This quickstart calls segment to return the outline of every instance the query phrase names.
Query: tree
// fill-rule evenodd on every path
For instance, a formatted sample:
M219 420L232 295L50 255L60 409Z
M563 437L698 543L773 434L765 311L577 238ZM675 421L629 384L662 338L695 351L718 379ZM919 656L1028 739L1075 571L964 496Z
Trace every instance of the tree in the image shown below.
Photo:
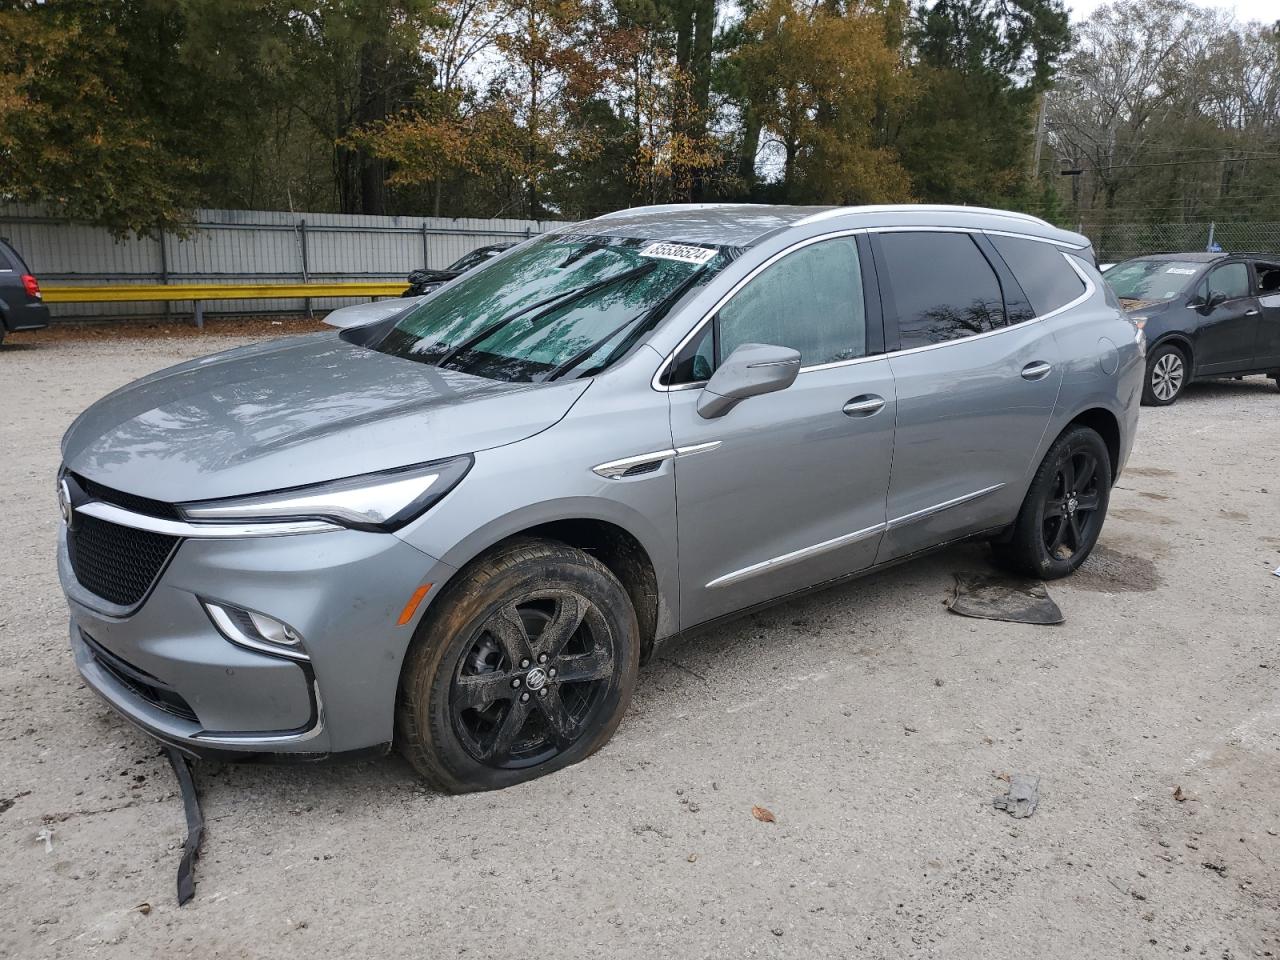
M149 57L137 42L140 36L155 38L168 35L173 25L161 10L142 4L118 4L102 0L82 0L78 3L50 4L23 3L0 13L0 44L6 51L0 108L0 190L11 199L45 203L62 214L107 226L118 235L181 227L201 195L198 133L202 125L181 114L184 91L151 86L151 79L171 59L157 43Z
M1040 101L1070 40L1067 16L1060 0L941 0L917 5L906 36L915 53L915 72L920 88L892 138L922 200L1002 206L1026 197L1032 186L1028 181L1028 161Z
M1156 0L1150 4L1123 0L1100 8L1079 31L1079 41L1048 100L1049 144L1060 161L1082 170L1078 203L1072 217L1096 225L1129 220L1177 221L1240 218L1273 219L1280 215L1280 47L1275 26L1240 24L1224 13L1204 10L1182 0Z
M910 84L898 51L888 44L889 24L880 10L852 7L841 11L829 2L817 3L806 0L766 0L745 19L744 32L749 38L734 54L746 101L767 136L779 145L783 154L781 188L786 201L847 203L905 199L910 195L909 179L893 152L875 144L874 120L882 102L899 105L910 95Z

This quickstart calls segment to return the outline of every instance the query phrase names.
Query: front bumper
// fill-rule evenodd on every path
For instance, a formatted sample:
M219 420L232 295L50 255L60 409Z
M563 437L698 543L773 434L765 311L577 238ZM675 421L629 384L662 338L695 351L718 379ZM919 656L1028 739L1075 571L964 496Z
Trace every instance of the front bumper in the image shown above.
M70 642L77 666L87 685L134 725L156 738L197 756L274 753L311 757L378 747L392 740L395 695L401 663L418 618L453 569L390 535L346 530L293 536L214 540L184 539L140 606L126 611L86 591L75 579L62 526L58 555L59 574L71 613ZM301 635L309 661L277 656L233 644L212 624L201 598L262 612L293 626ZM410 624L396 625L406 601L423 582L435 584Z

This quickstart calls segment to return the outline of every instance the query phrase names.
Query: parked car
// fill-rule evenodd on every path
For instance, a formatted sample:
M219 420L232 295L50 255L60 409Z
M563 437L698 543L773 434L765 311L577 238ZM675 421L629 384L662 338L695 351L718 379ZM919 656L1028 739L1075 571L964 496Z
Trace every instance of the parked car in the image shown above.
M7 333L40 329L49 325L49 309L42 301L39 283L19 254L7 240L0 239L0 343Z
M609 740L628 706L640 662L676 633L814 588L870 572L966 537L990 538L1001 562L1038 578L1067 576L1091 553L1134 436L1143 374L1142 337L1104 286L1085 238L1023 215L968 208L913 206L826 208L711 205L651 207L611 214L540 237L401 314L372 325L242 347L157 372L96 402L73 423L61 443L59 572L71 612L70 643L85 682L140 729L193 755L310 757L399 745L422 777L450 792L506 787L582 760Z
M411 272L408 278L409 286L403 297L415 297L424 295L433 291L445 283L482 264L510 248L515 244L506 243L488 245L476 248L442 270L421 269Z
M1143 403L1162 406L1174 403L1193 379L1261 374L1272 377L1280 388L1280 256L1216 253L1168 253L1125 260L1106 273L1106 280L1132 319L1142 324L1149 344Z

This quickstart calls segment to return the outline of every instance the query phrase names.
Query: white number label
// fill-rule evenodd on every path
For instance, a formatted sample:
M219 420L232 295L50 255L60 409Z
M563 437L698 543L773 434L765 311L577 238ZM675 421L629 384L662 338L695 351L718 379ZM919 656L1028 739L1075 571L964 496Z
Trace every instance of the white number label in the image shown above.
M717 255L716 250L698 246L667 242L656 242L647 246L640 251L639 256L671 260L701 265L707 263Z

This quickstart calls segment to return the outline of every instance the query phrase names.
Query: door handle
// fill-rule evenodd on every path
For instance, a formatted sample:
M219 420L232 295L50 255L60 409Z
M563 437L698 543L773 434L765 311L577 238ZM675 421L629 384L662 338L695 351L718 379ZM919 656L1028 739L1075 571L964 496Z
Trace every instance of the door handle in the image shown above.
M1027 364L1021 371L1021 376L1028 381L1036 381L1041 380L1048 376L1052 369L1052 365L1046 362L1040 361Z
M1260 313L1259 309L1252 308L1245 311L1245 316L1256 316Z
M879 412L886 404L885 398L875 395L864 394L851 399L843 406L842 411L847 416L859 418L869 417Z

